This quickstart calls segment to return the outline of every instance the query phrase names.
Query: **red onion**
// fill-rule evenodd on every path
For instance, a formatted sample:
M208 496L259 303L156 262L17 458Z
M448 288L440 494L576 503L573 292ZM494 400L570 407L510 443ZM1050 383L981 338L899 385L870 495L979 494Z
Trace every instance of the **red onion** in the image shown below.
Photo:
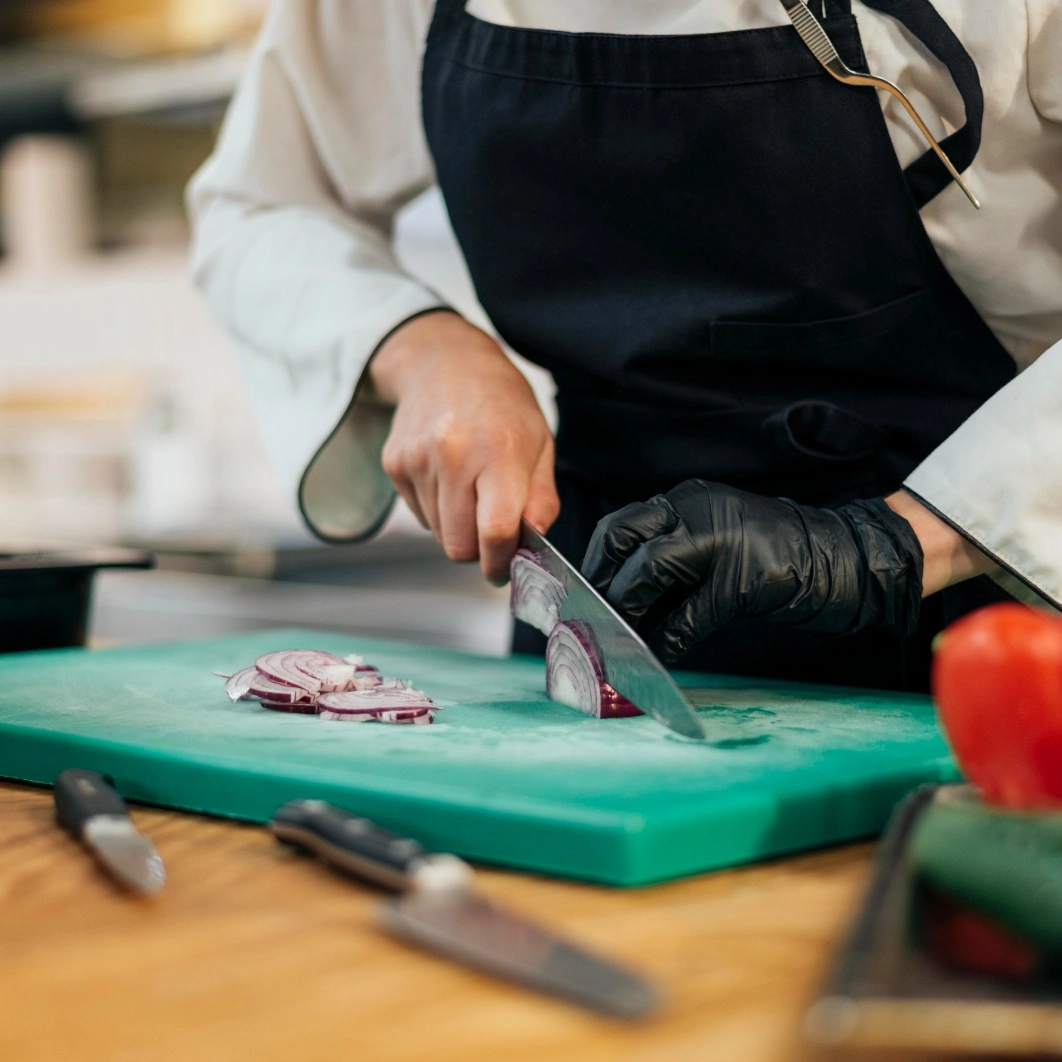
M279 683L305 690L313 695L319 693L321 688L321 680L299 666L309 655L315 655L313 651L299 650L268 653L258 658L255 667L267 678Z
M429 725L433 723L435 709L429 708L423 708L412 711L403 712L398 711L381 713L375 717L379 722L394 724Z
M259 698L259 703L264 707L272 710L296 714L317 714L318 710L316 703L312 701L299 701L294 703L263 698Z
M256 667L250 667L237 672L227 678L225 689L231 701L248 700L252 699L250 692L252 683L259 673Z
M322 694L318 699L318 704L321 710L348 711L379 711L427 708L435 707L430 698L422 692L403 685L385 683L373 688L336 693Z
M359 654L349 654L342 658L344 663L349 664L354 666L357 672L378 672L379 669L373 665L365 663L364 657Z
M257 700L267 709L300 714L319 714L326 719L424 724L433 722L435 705L427 695L396 679L385 679L374 666L365 663L360 656L341 657L313 650L290 650L265 654L251 667L230 675L219 675L226 679L226 691L231 699Z
M512 615L549 636L559 619L558 608L565 595L563 584L543 566L537 553L531 549L521 548L515 554L510 565L510 606Z
M388 680L373 688L336 693L323 694L318 700L318 711L323 720L359 722L372 720L390 723L431 723L434 718L434 703L422 692L392 680Z
M252 697L278 703L293 704L300 703L315 705L317 701L317 695L300 688L284 684L266 676L257 671L250 684L249 692Z
M319 709L320 718L327 721L362 722L378 722L390 724L431 724L434 719L434 709L427 707L415 708L417 709L398 711L371 711L367 710L357 711L335 710L324 708Z
M596 640L588 625L580 621L564 621L556 624L549 636L546 649L546 679L547 693L550 698L598 718L614 718L644 715L635 705L620 694L607 683Z

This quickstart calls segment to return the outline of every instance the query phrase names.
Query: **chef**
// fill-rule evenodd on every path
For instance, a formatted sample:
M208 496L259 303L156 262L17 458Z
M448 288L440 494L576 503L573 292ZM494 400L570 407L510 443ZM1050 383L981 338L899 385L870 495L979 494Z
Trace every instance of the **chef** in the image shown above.
M774 0L275 0L213 156L190 187L196 281L237 340L268 444L311 529L329 541L358 541L378 529L398 491L455 561L478 560L488 578L504 580L522 516L551 535L668 662L720 671L906 689L925 688L931 638L949 619L1007 592L1047 604L1062 598L1062 0L812 0L809 6L848 65L887 78L904 89L982 205L977 211L892 96L838 83L822 67ZM437 181L479 297L501 341L554 374L560 423L554 439L528 385L493 336L471 325L398 265L389 240L396 211Z

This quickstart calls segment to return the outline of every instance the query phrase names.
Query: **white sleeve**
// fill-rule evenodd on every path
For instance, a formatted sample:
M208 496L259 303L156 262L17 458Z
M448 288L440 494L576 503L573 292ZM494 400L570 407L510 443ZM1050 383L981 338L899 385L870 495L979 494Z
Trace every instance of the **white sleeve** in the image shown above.
M1062 125L1062 2L1058 0L1027 0L1029 20L1029 42L1028 63L1030 95L1037 110L1044 119Z
M1021 591L1024 586L1055 607L1062 607L1062 343L1053 347L993 397L911 474L904 487L993 557L1011 578L998 579L1006 588L1029 600Z
M433 172L419 116L420 62L432 0L275 0L227 117L215 152L194 179L187 195L193 226L193 276L236 341L262 432L288 495L296 498L311 529L327 539L352 540L371 534L386 516L395 495L379 461L391 412L354 397L370 357L383 338L400 323L443 302L439 296L400 270L391 246L392 219L400 207L433 182Z

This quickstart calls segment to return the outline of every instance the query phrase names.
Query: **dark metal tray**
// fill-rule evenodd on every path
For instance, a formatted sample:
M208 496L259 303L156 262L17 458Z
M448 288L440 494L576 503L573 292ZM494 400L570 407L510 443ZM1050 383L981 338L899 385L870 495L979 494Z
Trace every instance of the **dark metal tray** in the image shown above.
M85 641L94 575L101 569L146 569L154 566L154 557L145 551L118 549L89 549L66 552L40 553L0 553L0 653L84 645Z

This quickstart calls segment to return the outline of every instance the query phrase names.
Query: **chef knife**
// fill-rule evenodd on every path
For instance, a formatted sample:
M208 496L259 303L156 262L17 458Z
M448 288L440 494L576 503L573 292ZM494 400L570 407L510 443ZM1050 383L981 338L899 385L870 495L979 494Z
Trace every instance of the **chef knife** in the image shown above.
M395 935L455 961L548 994L555 995L606 1014L631 1019L648 1015L660 1004L657 990L641 977L556 936L553 932L505 909L472 891L473 869L454 855L428 853L417 843L386 831L368 820L350 814L319 800L300 800L286 804L276 812L270 827L278 840L317 855L346 874L401 892L400 896L381 905L382 923Z
M165 870L161 859L152 842L137 831L129 815L125 802L105 776L93 771L70 769L61 773L55 783L54 797L58 822L88 848L112 877L125 887L148 895L159 890L165 882Z
M603 658L601 662L608 683L641 710L668 728L688 738L704 739L706 734L702 723L674 680L644 642L565 557L540 533L524 520L521 526L520 546L534 551L544 568L563 585L565 593L558 609L560 620L582 620L592 629Z

